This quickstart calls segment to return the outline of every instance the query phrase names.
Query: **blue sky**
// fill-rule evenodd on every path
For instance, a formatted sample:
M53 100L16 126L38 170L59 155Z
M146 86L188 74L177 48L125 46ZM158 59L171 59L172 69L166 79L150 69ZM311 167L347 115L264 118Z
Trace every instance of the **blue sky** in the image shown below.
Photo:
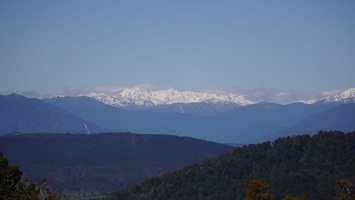
M335 89L344 90L355 86L355 1L215 1L96 1L91 0L75 1L12 1L2 0L0 4L0 94L34 91L43 94L61 94L68 88L115 87L130 87L142 84L148 84L184 90L202 90L230 87L247 89L262 88L284 91L293 91L309 93L318 93Z

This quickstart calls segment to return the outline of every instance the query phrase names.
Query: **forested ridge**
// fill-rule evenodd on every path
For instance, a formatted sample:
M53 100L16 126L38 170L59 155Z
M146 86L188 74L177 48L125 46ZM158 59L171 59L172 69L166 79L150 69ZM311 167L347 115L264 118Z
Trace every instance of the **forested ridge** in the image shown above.
M0 137L0 152L3 152L11 164L20 166L27 178L32 181L44 178L48 179L48 184L58 191L79 191L83 189L90 190L94 190L103 193L136 184L142 181L162 173L174 171L202 160L216 156L235 149L231 146L185 137L180 137L167 135L145 134L121 133L107 133L87 135L85 134L55 134L47 133L27 134L16 133L5 135Z
M337 195L338 187L337 180L346 180L355 183L355 132L344 133L339 131L333 131L327 132L321 131L314 136L304 135L276 139L274 142L266 142L256 145L252 144L243 146L221 156L206 160L200 163L192 165L176 172L166 174L152 178L138 185L112 193L107 199L241 199L245 198L246 190L251 181L257 179L263 179L269 186L271 191L276 199L284 199L287 195L298 196L307 196L308 199L334 199Z

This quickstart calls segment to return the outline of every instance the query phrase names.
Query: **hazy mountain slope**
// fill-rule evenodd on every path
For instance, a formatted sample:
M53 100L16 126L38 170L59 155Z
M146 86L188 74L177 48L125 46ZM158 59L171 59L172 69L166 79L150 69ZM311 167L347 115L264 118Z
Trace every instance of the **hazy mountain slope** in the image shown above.
M128 111L112 106L104 104L101 102L92 98L86 97L61 97L57 98L45 99L45 101L53 104L67 110L84 119L94 122L107 129L122 131L138 132L143 133L168 133L175 134L187 127L189 127L181 125L190 121L197 121L195 120L188 120L193 118L197 119L198 117L187 115L171 113L160 113L137 111ZM170 128L171 132L168 132Z
M212 141L223 142L233 141L238 136L241 140L245 137L247 137L231 131L236 129L239 124L234 122L232 119L222 119L210 117L195 116L186 114L170 113L145 112L141 111L128 111L104 104L92 98L86 97L60 97L58 98L45 99L45 101L53 104L67 110L84 119L95 123L106 129L143 133L168 134L193 137Z
M140 106L136 105L132 106L128 106L124 107L125 110L136 111L143 111L162 112L166 112L177 113L194 115L199 116L210 116L222 113L240 107L240 105L233 103L212 103L214 104L207 102L199 102L197 103L180 103L166 104L151 106Z
M282 199L288 194L295 196L307 195L309 200L328 199L334 199L338 187L336 181L339 179L347 179L354 183L355 181L355 132L345 134L340 132L329 132L325 133L320 133L312 137L305 135L278 139L272 143L268 142L256 145L250 145L237 148L233 151L197 164L192 165L176 172L153 178L127 189L124 189L112 194L108 199L168 199L244 199L246 189L250 180L260 178L264 180L269 184L271 193L275 194L275 199Z
M308 115L309 115L327 110L337 106L337 104L317 105L298 103L284 105L272 103L261 102L261 103L254 104L241 107L232 110L218 115L219 116L232 118L240 120L245 119L253 119L258 120L268 118L272 118L269 120L276 120L274 119L282 120L286 125L292 124L293 121L296 121Z
M250 141L257 138L261 138L269 134L274 133L285 128L306 116L331 108L334 104L314 105L310 105L298 103L283 106L278 104L262 103L244 106L229 112L212 116L196 116L185 114L157 112L128 111L104 104L92 98L86 97L58 97L44 100L69 111L81 118L97 124L106 129L113 130L146 133L169 134L193 137L207 140L225 143L241 143Z
M345 132L355 130L355 103L350 104L345 104L341 105L329 110L309 116L303 119L291 126L268 137L263 139L274 140L275 138L292 135L301 134L315 134L319 130L340 130Z
M68 132L73 133L93 133L101 131L101 128L91 123L84 121L65 110L37 99L30 99L20 95L14 94L9 95L0 95L0 134L11 133L16 131L25 133L36 132L41 132L64 133Z
M254 139L261 138L264 136L286 128L307 116L327 110L332 108L337 105L331 104L327 104L317 105L298 103L291 104L285 105L270 103L261 102L256 104L244 106L215 116L224 119L231 119L241 124L235 131L242 132L248 134L250 138Z
M120 130L120 124L125 120L124 116L128 116L130 112L108 105L104 104L101 102L89 97L81 96L83 97L59 97L55 98L43 99L44 101L64 109L74 114L79 117L91 122L93 122L101 126L102 128L107 129L116 130ZM127 129L123 131L128 131Z
M19 165L27 178L34 180L42 178L48 178L48 184L53 187L59 190L67 189L72 190L90 189L102 191L107 191L128 186L164 172L172 171L213 156L232 150L233 148L229 146L186 137L180 137L164 135L152 135L148 134L144 135L125 133L107 133L90 135L78 134L15 134L5 135L0 137L0 149L9 160L12 165Z

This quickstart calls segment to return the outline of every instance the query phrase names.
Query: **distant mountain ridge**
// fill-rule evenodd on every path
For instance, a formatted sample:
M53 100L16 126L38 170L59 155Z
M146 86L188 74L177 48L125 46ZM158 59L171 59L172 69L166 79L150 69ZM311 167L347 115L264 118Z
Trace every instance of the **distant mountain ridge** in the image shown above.
M237 108L241 106L245 106L257 103L257 102L246 99L244 95L239 95L231 93L227 94L219 94L211 92L178 91L178 90L172 88L163 90L154 90L142 89L138 87L131 88L127 88L116 94L109 94L101 92L92 92L81 96L87 96L100 101L106 104L129 110L143 111L166 112L184 113L188 114L205 116L218 114ZM314 104L327 103L355 103L355 88L351 88L335 95L325 97L319 100L314 99L308 100L299 100L292 103Z
M348 104L343 104L329 110L314 114L304 118L291 126L287 128L260 140L260 141L273 140L279 137L283 137L291 135L305 134L309 134L311 135L315 134L319 130L328 130L326 131L335 130L341 130L347 132L355 130L355 103L350 103Z
M254 104L255 102L248 100L242 95L238 95L230 93L228 94L220 94L209 92L179 91L173 88L162 90L156 90L144 89L137 87L127 88L121 91L116 94L100 92L93 92L86 94L78 95L81 96L85 96L90 97L109 105L131 111L142 111L165 112L169 112L187 114L202 116L209 116L225 112L241 106ZM54 97L65 97L61 95Z
M176 103L197 103L206 102L215 104L218 103L232 103L243 106L255 103L255 102L245 99L245 97L241 95L232 94L232 93L226 95L204 92L183 91L179 91L172 88L164 90L146 90L135 87L125 89L116 95L108 95L104 93L95 93L93 92L85 96L92 97L107 104L122 107L133 105L143 106L147 106L168 105Z
M83 120L69 112L63 109L35 98L31 99L25 97L17 94L13 94L9 95L0 95L0 135L8 133L17 132L31 133L38 132L64 133L68 132L75 133L85 133L87 134L101 132L101 128L94 124Z
M199 103L203 102L216 104L217 103L233 103L242 106L253 104L257 103L257 102L246 99L244 95L239 95L231 93L227 94L221 94L210 92L179 91L175 89L171 88L163 90L156 90L142 89L138 87L131 88L127 88L123 90L117 94L108 94L104 92L92 92L88 94L83 94L80 96L85 96L92 97L107 104L116 106L123 107L131 105L148 106L169 105L177 103L187 104L190 103ZM300 102L310 104L320 101L335 102L341 102L346 103L355 101L355 88L350 88L346 90L337 94L328 96L323 98L319 100L302 100L296 101L293 103Z
M61 97L46 99L43 100L55 105L71 112L84 120L92 122L107 130L126 131L140 133L169 134L192 137L212 141L224 143L244 143L279 131L288 127L307 116L327 110L328 110L338 105L330 104L311 105L299 103L284 105L268 103L261 103L243 106L227 112L210 116L197 116L193 115L176 113L137 111L129 111L116 107L108 105L89 97L81 96L83 97Z
M106 131L112 131L163 134L168 134L193 137L211 141L226 143L248 143L276 133L292 126L304 118L319 113L322 119L323 112L346 103L350 104L354 96L354 89L349 89L331 98L327 102L323 100L313 104L296 103L284 105L272 103L256 103L243 106L232 103L211 103L207 102L193 103L182 103L164 104L141 110L137 109L132 111L104 103L94 98L85 96L73 97L62 97L43 99L30 99L17 95L19 99L27 100L26 104L15 99L8 101L3 101L0 126L0 134L9 133L17 131L28 133L32 132L83 133L89 133L102 132L102 128ZM345 123L352 123L347 120L343 120L344 127L335 126L327 127L331 129L350 130L341 128L352 127ZM346 112L337 112L340 120ZM2 96L9 99L15 95ZM318 131L321 127L315 127L314 131ZM74 130L73 122L77 126ZM46 105L40 107L36 104Z

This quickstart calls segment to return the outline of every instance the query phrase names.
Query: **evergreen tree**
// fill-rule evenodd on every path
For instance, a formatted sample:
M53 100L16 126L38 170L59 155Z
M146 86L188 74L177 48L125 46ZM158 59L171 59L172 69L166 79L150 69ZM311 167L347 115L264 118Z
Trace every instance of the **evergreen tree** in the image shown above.
M12 199L21 200L54 200L65 199L67 198L63 195L54 191L49 187L45 185L46 180L44 179L38 182L32 183L26 182L28 181L23 180L23 174L18 166L10 166L7 159L4 157L2 152L0 152L0 200L8 200Z
M38 193L34 184L27 183L27 182L22 179L22 175L23 175L18 166L9 166L8 160L4 157L2 152L0 152L0 199L37 199Z

